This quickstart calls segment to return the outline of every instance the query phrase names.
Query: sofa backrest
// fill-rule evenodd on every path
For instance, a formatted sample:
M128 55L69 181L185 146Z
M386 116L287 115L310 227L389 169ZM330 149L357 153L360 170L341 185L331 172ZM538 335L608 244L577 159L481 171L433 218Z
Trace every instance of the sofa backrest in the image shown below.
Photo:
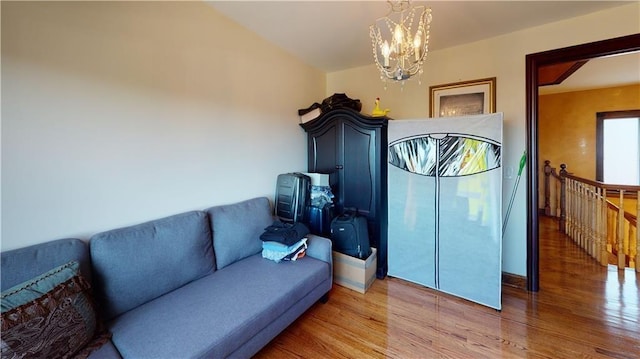
M215 270L215 259L213 254L211 229L206 213L202 211L192 211L128 227L112 230L94 235L90 240L90 250L92 261L96 297L102 306L104 317L108 320L190 282L211 273Z
M91 270L88 244L79 239L59 239L26 247L8 251L2 252L0 260L1 265L0 278L1 290L3 291L23 282L27 281L54 268L62 265L74 260L80 264L80 271L83 276L91 281Z
M268 198L262 197L231 204L218 206L207 209L213 233L213 243L216 259L217 269L221 269L239 260L261 252L262 244L260 237L266 227L272 224L274 219Z

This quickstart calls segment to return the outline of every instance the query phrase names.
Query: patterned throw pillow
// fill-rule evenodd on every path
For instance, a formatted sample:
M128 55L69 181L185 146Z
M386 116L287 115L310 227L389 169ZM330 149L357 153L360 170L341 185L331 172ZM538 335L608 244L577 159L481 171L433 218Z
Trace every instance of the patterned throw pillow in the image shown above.
M88 356L89 352L83 349L89 344L93 348L97 348L109 339L109 334L96 335L101 327L97 325L94 303L90 294L90 284L79 274L77 262L70 262L22 284L16 286L2 293L3 304L0 328L2 332L0 351L2 358L20 358L24 357L45 358L67 358L77 354Z

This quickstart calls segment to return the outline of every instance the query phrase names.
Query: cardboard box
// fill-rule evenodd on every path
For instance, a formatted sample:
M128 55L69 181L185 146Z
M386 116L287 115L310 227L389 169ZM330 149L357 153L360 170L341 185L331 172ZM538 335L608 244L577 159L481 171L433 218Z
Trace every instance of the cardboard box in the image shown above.
M311 181L311 185L316 186L329 186L329 175L327 174L315 173L302 173L305 175L309 176Z
M333 252L334 276L334 283L362 293L366 292L376 278L377 258L377 252L376 248L372 248L372 254L365 260L350 256L334 251Z

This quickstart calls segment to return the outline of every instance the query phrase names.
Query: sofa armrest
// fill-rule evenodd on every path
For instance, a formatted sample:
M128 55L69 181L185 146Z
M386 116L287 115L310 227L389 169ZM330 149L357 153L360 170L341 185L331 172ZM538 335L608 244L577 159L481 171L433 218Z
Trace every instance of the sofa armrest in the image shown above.
M309 233L307 243L308 247L305 254L319 260L324 261L332 265L332 243L330 239Z
M308 238L307 243L308 247L306 251L306 255L311 257L328 263L330 267L331 271L331 278L333 278L333 271L332 248L332 241L327 238L312 234L310 234L306 237Z
M0 286L3 291L23 282L27 281L52 269L62 265L72 260L79 262L80 266L80 271L87 280L91 281L92 274L91 269L89 249L87 243L79 239L59 239L33 245L8 251L2 252L0 258L0 262L1 266L0 271Z

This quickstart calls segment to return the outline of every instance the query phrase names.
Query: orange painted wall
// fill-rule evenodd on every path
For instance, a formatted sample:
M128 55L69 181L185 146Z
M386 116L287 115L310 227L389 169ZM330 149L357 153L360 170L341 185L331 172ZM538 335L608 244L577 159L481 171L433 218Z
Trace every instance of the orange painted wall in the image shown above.
M543 168L545 160L550 160L552 165L559 173L561 163L565 163L569 172L580 177L595 180L596 166L596 113L607 111L632 110L640 109L640 83L626 86L563 93L543 95L539 96L538 142L540 194L539 198L540 208L544 207L544 181Z
M559 168L560 163L566 163L568 170L575 175L589 179L595 180L596 138L596 112L640 109L640 84L626 86L555 94L543 95L539 97L539 158L543 164L546 159L551 160L551 165Z

